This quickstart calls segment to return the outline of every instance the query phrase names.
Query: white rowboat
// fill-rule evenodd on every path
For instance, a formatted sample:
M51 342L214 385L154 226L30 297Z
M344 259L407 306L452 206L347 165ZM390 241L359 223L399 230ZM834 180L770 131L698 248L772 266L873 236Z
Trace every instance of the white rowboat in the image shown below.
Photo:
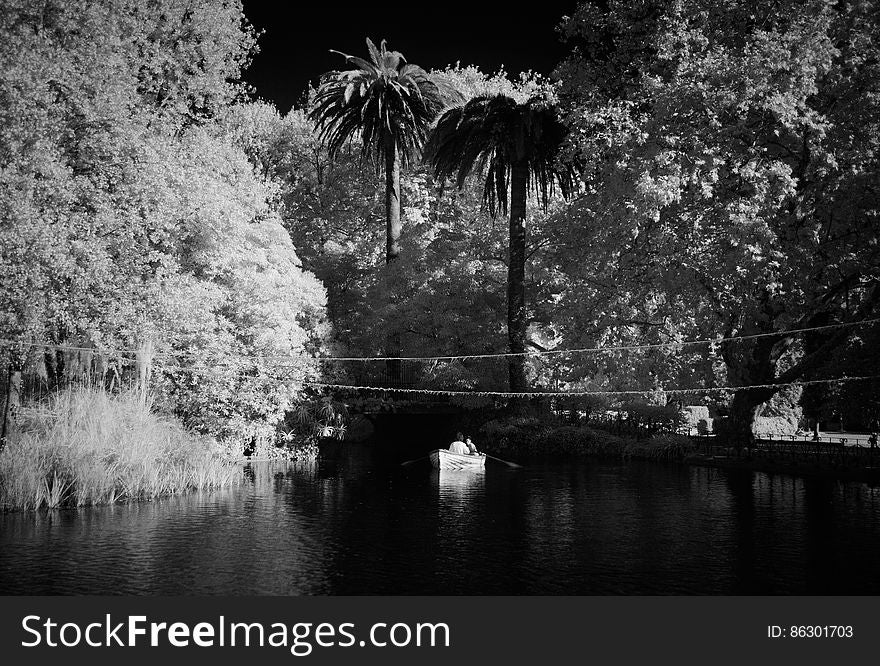
M459 454L453 453L445 449L438 449L430 452L429 458L433 467L439 469L461 470L476 469L485 469L486 454L471 455Z

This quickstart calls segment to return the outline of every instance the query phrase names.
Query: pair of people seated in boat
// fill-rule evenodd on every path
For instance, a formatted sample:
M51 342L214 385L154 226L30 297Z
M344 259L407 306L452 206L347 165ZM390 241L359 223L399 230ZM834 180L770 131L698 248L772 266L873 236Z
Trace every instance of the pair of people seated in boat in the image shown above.
M462 455L478 455L479 453L476 447L470 437L465 438L461 432L458 432L456 440L449 446L449 452Z

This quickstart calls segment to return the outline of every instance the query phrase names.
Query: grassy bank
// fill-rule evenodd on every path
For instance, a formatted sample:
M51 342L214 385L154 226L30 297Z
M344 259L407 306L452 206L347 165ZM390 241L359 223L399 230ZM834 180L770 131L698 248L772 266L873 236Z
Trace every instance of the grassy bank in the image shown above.
M99 390L72 389L57 394L37 409L26 410L19 416L0 456L0 510L32 509L101 504L123 501L146 500L194 489L218 488L233 484L240 473L232 462L224 458L212 440L193 435L174 420L157 415L135 393L112 396Z
M593 457L620 459L640 459L682 461L698 453L698 444L689 438L681 435L658 435L642 440L617 436L604 431L583 426L572 426L560 422L539 420L535 418L507 418L488 422L480 430L481 446L492 455L509 456L515 459Z

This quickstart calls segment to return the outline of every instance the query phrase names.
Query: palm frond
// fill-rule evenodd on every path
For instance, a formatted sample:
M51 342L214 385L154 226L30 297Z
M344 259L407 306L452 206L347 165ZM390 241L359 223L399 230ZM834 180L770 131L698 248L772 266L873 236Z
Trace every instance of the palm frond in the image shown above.
M409 162L421 147L436 116L451 103L461 101L448 85L433 78L422 68L407 62L402 53L388 50L384 39L377 48L372 40L366 39L370 61L338 52L346 59L349 69L326 74L314 99L310 117L316 122L320 138L333 156L350 142L360 138L362 153L378 156L377 165L382 165L389 142L398 152L403 164Z
M376 47L374 43L370 38L366 38L366 42L367 46L371 59L377 68L381 69L382 65L381 59L381 55L380 51ZM381 42L382 51L385 51L386 41L383 39Z
M577 165L560 163L559 154L567 135L567 128L560 120L556 108L541 97L534 97L520 104L506 95L476 96L464 105L447 110L439 119L425 146L425 158L440 179L453 179L460 189L472 173L484 173L483 201L491 214L506 213L510 174L513 167L525 164L529 171L529 188L537 194L544 208L557 187L566 198L573 191L577 181Z

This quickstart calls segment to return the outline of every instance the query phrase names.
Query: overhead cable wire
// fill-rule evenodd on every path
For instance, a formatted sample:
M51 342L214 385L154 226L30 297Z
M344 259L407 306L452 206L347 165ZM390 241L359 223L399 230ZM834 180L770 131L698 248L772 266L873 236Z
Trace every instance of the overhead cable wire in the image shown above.
M714 392L731 392L767 388L780 388L792 386L804 386L818 384L827 384L876 379L880 379L880 375L863 376L799 381L774 384L760 384L741 386L720 386L682 389L678 388L661 388L622 390L547 391L519 392L473 390L468 391L439 389L420 389L385 387L348 385L306 381L303 384L319 388L380 392L432 395L457 396L533 398L537 397L577 397L600 396L639 396L661 392L667 394L694 394Z
M746 390L790 387L827 384L839 384L856 381L880 379L880 375L847 376L777 383L768 383L733 386L728 385L722 386L675 388L656 387L641 389L609 390L600 389L590 390L513 392L507 391L415 388L391 387L337 383L314 380L302 377L263 375L254 376L240 375L236 379L258 382L294 382L317 388L352 391L400 393L401 394L461 396L496 397L568 397L646 395L661 392L669 394L691 394L721 392L737 392ZM224 377L229 376L216 368L178 368L168 368L168 371L180 371Z
M567 349L536 350L523 352L509 352L431 356L379 356L367 357L284 355L233 355L232 359L244 362L263 361L280 361L296 359L325 362L426 361L445 361L526 356L533 357L573 354L596 353L671 348L708 344L712 345L771 337L789 336L804 333L880 323L880 318L871 319L755 334L649 344L621 345ZM102 349L53 343L23 342L10 339L0 339L0 346L20 346L48 350L93 353L103 355L128 353L139 354L142 350L121 348L110 348ZM160 352L148 355L151 359L176 358L182 353Z

